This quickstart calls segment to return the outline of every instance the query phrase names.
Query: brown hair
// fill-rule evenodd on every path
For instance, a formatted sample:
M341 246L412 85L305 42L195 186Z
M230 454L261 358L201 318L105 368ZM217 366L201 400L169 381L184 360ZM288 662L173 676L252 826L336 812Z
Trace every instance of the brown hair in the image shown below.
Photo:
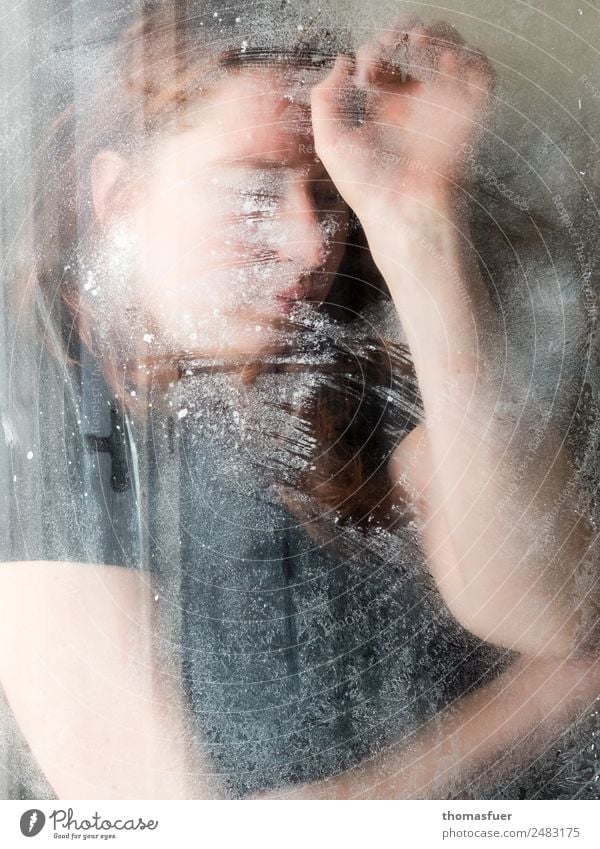
M329 31L298 38L279 47L271 45L242 47L211 41L211 35L177 11L178 5L163 4L158 10L144 14L124 32L114 49L120 71L110 91L104 86L100 97L91 101L84 117L70 104L56 120L44 146L38 196L34 205L37 253L36 282L55 327L59 328L67 356L76 365L81 343L100 359L108 383L132 417L141 412L128 390L144 376L156 388L174 380L182 380L193 371L187 354L145 361L106 356L97 350L93 334L94 319L80 293L81 256L94 244L96 229L88 192L81 193L77 187L87 184L92 159L100 149L111 148L127 155L140 154L156 133L175 128L185 105L204 93L225 73L235 73L244 67L280 63L311 66L331 64L340 47ZM390 341L370 338L360 315L369 302L389 300L389 294L370 257L362 231L356 219L329 303L323 307L333 322L355 340L352 349L332 342L334 354L321 369L327 373L304 408L286 410L312 432L314 449L297 472L283 469L278 483L286 503L303 518L318 521L323 514L365 529L374 521L389 526L398 520L395 489L387 475L387 461L396 441L417 423L420 408L415 378L406 350ZM258 375L273 369L291 372L301 367L284 346L276 363L261 361L226 366L250 386Z

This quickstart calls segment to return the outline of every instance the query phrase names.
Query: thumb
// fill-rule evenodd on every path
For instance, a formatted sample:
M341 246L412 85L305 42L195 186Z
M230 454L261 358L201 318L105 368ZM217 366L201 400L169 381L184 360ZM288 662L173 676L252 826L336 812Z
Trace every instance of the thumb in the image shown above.
M351 96L355 88L353 78L356 63L352 57L339 54L331 71L320 83L313 88L311 98L313 131L316 151L323 162L326 157L328 149L334 147L342 135L355 128L355 123L352 119Z

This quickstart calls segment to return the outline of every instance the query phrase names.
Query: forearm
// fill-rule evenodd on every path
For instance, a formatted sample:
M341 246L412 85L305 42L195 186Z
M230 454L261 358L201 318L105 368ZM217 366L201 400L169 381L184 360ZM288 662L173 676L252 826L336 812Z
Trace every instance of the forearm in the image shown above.
M406 195L391 193L380 197L358 215L365 230L373 258L385 279L403 324L419 376L429 380L439 378L446 379L449 374L471 378L473 366L490 350L489 329L498 329L487 290L480 275L464 206L453 196L447 193Z
M374 768L371 794L383 798L396 798L401 791L408 798L438 798L473 783L478 786L500 781L513 771L524 769L570 726L580 715L591 709L600 691L600 667L596 658L576 661L554 661L522 657L493 682L463 699L416 734L397 764L391 752L382 759L382 769Z
M482 638L528 653L565 654L572 648L580 622L581 591L576 584L591 543L590 530L578 512L578 485L558 435L547 422L543 430L527 389L530 376L507 367L509 340L493 310L471 246L466 219L447 198L432 198L398 202L395 211L362 216L373 255L388 284L409 342L424 405L427 459L433 474L420 498L426 501L426 521L444 529L446 552L451 551L451 558L429 557L429 563L446 600L461 621Z
M460 793L460 788L473 781L477 785L499 781L509 773L525 768L571 725L577 718L591 709L600 692L600 667L597 658L574 661L550 661L520 658L496 680L451 706L424 726L353 769L320 782L262 796L267 798L344 799L358 798L371 799L445 798Z

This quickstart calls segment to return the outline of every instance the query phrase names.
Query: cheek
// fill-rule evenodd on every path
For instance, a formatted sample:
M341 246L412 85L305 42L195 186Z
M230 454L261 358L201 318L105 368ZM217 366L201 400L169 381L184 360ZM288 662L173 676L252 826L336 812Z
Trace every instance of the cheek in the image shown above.
M193 203L182 193L171 192L151 197L138 211L136 218L136 230L139 235L139 266L140 276L147 285L164 287L174 285L179 281L196 278L209 270L208 266L213 256L215 263L223 244L222 232L215 221L216 215L210 215L215 206L209 202L202 206Z
M193 284L201 281L214 290L222 290L224 286L224 270L230 270L230 277L236 277L238 271L270 261L289 237L289 229L272 206L217 192L208 185L178 192L157 192L139 208L136 221L140 249L139 266L140 275L146 286L164 291L169 288L180 292Z

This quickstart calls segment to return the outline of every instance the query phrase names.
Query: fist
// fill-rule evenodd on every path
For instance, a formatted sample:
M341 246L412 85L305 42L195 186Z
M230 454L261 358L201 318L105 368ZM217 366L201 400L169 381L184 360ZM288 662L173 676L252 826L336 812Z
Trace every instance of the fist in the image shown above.
M359 215L383 195L410 198L450 191L462 180L461 155L465 144L473 145L482 130L494 81L494 72L488 59L477 49L471 46L448 24L441 22L426 26L419 19L398 24L358 50L356 58L339 56L330 74L312 92L312 113L316 151L344 199Z

